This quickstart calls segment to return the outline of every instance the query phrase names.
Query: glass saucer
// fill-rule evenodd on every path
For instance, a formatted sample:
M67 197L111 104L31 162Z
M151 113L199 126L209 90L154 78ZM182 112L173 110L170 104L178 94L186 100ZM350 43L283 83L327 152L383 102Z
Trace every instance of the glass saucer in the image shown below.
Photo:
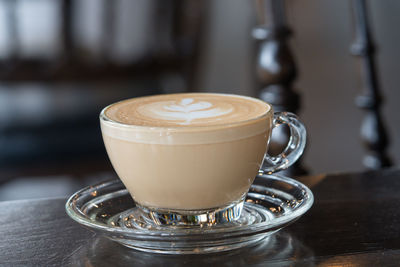
M313 194L306 186L295 180L279 175L263 175L257 177L247 195L240 218L236 221L218 225L184 226L157 226L148 222L148 218L138 215L137 209L133 200L120 180L114 180L81 189L69 198L66 204L67 214L76 221L128 247L143 251L170 254L195 254L226 251L255 244L293 222L306 212L313 204Z

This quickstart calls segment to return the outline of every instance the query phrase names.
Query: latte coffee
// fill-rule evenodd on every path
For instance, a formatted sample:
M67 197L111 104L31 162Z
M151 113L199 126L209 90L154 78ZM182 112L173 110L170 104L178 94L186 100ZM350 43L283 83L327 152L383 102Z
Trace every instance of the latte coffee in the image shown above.
M264 158L272 128L273 112L270 105L262 101L249 97L221 94L189 93L183 94L160 95L130 99L113 104L104 109L101 114L101 125L104 142L112 165L134 199L136 203L149 209L178 210L206 210L225 206L243 199L259 170Z

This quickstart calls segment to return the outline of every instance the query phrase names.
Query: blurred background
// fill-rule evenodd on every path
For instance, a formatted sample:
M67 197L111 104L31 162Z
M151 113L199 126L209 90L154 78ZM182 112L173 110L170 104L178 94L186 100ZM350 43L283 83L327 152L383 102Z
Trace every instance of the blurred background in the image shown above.
M67 196L83 186L113 176L101 138L98 115L103 107L118 100L144 95L190 91L219 92L258 96L260 90L255 73L256 40L250 35L257 22L257 8L255 1L229 0L210 1L183 0L87 0L83 1L63 0L0 0L0 200L39 197ZM362 93L362 81L356 59L350 55L349 48L354 39L350 0L330 0L289 1L286 5L288 23L294 34L289 38L289 44L297 65L299 74L294 83L295 91L301 95L299 114L308 129L309 142L303 161L310 174L364 170L362 160L364 152L360 136L360 126L365 113L354 104L356 96ZM385 100L381 111L390 139L388 152L395 166L400 160L400 124L399 91L400 78L398 74L400 37L396 28L399 18L400 2L395 0L368 1L372 32L378 48L376 56L380 88Z

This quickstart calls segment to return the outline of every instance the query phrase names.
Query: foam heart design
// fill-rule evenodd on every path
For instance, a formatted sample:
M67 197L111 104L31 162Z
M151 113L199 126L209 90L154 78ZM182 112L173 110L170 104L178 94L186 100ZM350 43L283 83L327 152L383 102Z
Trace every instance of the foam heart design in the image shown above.
M163 110L153 110L153 112L164 119L169 120L183 120L184 122L180 124L190 124L193 120L197 119L201 119L220 116L232 112L232 108L227 109L217 108L211 108L213 107L212 103L204 101L195 102L193 98L183 98L180 102L176 104L168 105L163 106Z

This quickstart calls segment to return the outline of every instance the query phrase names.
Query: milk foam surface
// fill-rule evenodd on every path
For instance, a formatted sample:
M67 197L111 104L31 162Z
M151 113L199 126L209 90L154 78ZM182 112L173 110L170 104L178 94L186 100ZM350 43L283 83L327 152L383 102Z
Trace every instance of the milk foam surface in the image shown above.
M270 106L259 100L246 97L220 94L203 94L190 93L184 94L161 95L137 98L126 100L115 104L109 107L105 113L107 117L120 123L139 126L162 127L179 127L202 126L209 126L222 125L230 123L241 122L259 117L269 111Z

